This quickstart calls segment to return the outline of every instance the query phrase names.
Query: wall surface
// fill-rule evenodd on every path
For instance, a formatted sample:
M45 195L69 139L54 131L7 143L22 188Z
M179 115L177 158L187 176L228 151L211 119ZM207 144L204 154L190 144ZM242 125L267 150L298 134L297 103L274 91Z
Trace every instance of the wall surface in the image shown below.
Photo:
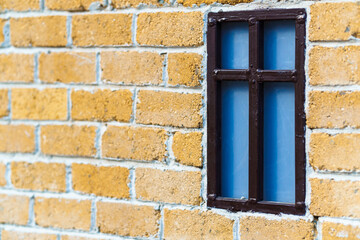
M101 3L89 0L0 0L0 239L56 240L115 239L360 239L360 7L360 2L348 0L322 1L221 0L217 3L213 0L109 0ZM307 207L305 216L277 215L254 213L232 213L219 209L207 209L206 204L207 177L206 172L206 65L207 59L206 46L207 16L209 12L268 8L305 8L307 12L306 89Z

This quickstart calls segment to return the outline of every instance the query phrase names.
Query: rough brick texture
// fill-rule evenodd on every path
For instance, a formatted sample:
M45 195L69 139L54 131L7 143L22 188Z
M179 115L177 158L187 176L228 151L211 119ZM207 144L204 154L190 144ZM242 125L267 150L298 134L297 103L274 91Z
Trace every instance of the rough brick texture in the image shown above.
M202 133L198 132L185 133L177 132L174 134L172 148L175 157L178 162L185 165L200 167L202 166Z
M9 105L8 90L4 89L0 89L0 118L1 118L8 115L9 113Z
M30 82L34 81L34 54L0 54L0 82Z
M4 42L5 38L4 34L4 30L5 24L8 22L4 19L0 19L0 44L2 44Z
M0 186L5 186L7 182L6 181L6 165L4 163L0 163Z
M169 85L183 85L191 87L195 87L200 86L202 79L202 56L198 54L192 53L175 53L173 54L169 54L168 59L168 75L169 79L168 81Z
M108 240L108 238L102 238L94 237L90 238L88 237L84 237L73 235L63 235L62 237L61 235L61 240Z
M79 11L88 10L91 4L94 3L98 3L101 1L93 0L60 0L62 1L54 0L46 0L45 4L46 8L50 9L51 10L62 10L75 11Z
M356 227L354 226L337 223L328 222L324 222L322 225L322 233L323 239L330 240L359 239L360 233L360 227Z
M16 153L14 152L30 153L35 151L35 127L26 125L0 125L0 152L11 152Z
M28 212L29 214L29 198L25 196L15 195L10 195L0 194L0 223L14 224L21 225L26 225L28 221L29 217Z
M3 230L1 234L2 238L2 240L57 240L57 236L54 234L35 233L27 232L23 232L9 231Z
M39 10L40 8L40 0L2 0L0 3L0 11L7 11L5 10L14 11L22 11L35 10Z

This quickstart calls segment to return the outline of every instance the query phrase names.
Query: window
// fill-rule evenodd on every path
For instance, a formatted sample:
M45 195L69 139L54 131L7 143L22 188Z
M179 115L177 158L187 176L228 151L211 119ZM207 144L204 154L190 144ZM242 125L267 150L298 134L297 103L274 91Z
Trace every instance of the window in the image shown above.
M234 211L254 211L274 213L305 214L305 115L304 111L305 85L304 67L305 49L305 21L306 15L304 9L276 9L251 11L210 13L208 25L208 168L208 206L222 208Z

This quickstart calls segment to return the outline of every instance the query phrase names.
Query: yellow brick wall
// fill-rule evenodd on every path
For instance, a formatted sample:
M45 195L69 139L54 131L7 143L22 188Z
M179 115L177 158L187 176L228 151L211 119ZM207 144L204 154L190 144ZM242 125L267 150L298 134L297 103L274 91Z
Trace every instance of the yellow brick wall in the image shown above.
M306 0L281 2L269 0L259 1L241 0L0 0L0 240L20 240L157 239L277 239L336 240L360 238L360 40L360 2L356 0ZM306 137L307 191L305 216L278 215L255 213L234 213L206 206L207 157L206 152L207 87L206 68L206 26L208 13L212 11L230 11L264 8L305 8L307 13L306 69L306 112L307 116Z

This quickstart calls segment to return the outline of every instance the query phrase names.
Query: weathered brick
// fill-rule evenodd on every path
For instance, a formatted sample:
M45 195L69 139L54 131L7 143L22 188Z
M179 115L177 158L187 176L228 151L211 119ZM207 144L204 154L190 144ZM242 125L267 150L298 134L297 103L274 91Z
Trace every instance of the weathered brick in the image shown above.
M97 216L96 220L97 222L97 226L102 233L107 233L120 235L124 236L139 237L148 237L157 235L159 227L160 215L160 211L156 210L151 206L140 206L136 205L126 204L107 202L97 202Z
M210 212L202 212L198 210L191 211L187 210L174 209L174 210L165 209L164 216L164 239L186 239L190 240L205 239L233 239L233 228L234 220L229 219L223 216Z
M316 232L313 223L302 220L270 220L263 217L245 217L240 219L240 234L243 239L255 239L262 240L273 239L304 240L308 240L315 239L315 234Z
M148 161L157 160L161 161L164 159L166 152L166 147L165 143L167 139L167 135L166 131L162 129L152 128L145 128L123 127L109 126L106 131L103 135L102 140L102 153L103 157L107 157L125 159L144 160Z
M67 42L66 16L43 16L39 17L12 18L10 18L10 29L11 41L12 45L19 47L27 47L31 46L46 47L57 47L66 46Z
M311 135L310 148L310 163L313 168L321 170L339 171L343 170L350 171L355 171L360 169L360 162L358 161L360 157L360 134L343 134L331 135L324 133L314 133Z
M311 49L309 59L309 66L310 84L315 85L343 85L360 84L360 46L351 46L332 48L334 47L325 47L317 46Z
M34 190L45 191L45 190L57 192L64 192L66 189L66 173L65 164L55 163L48 163L38 162L34 163L20 162L11 162L11 181L14 187L16 188Z
M227 4L234 5L240 3L248 3L254 1L252 0L177 0L177 3L182 4L187 7L194 5L194 4L200 6L198 5L205 4L209 4L216 3Z
M180 172L168 170L165 171L161 170L146 168L136 169L136 177L135 181L136 197L139 199L150 201L174 203L192 205L199 205L201 201L200 193L201 185L201 172L196 172L184 171Z
M185 133L177 132L174 134L172 148L175 157L178 162L185 165L200 167L202 166L202 134L201 132L197 132Z
M62 1L56 0L46 0L45 5L47 9L54 10L77 11L81 11L88 10L91 4L94 3L98 3L101 1L95 0L60 0Z
M307 125L311 128L340 128L351 127L360 128L360 92L357 91L353 92L332 92L314 91L309 93L309 103L307 121Z
M342 223L323 222L322 225L322 238L328 240L335 240L354 239L359 239L360 233L360 227L355 227L355 226L340 224Z
M102 52L101 55L102 80L106 82L116 83L133 84L141 85L150 84L158 85L162 83L163 68L164 56L157 53L147 52Z
M3 230L1 236L2 234L2 240L57 240L57 236L54 234L35 233L27 232L20 232Z
M77 46L88 46L123 45L128 45L132 43L131 34L132 18L132 14L94 14L90 15L77 15L73 16L72 23L72 34L73 44Z
M133 7L137 7L141 4L144 4L154 6L161 6L165 4L169 4L170 2L170 0L158 1L160 0L112 0L112 6L115 8L124 8Z
M358 218L360 217L360 210L359 206L360 198L359 183L351 181L336 181L332 179L315 179L310 179L311 185L311 197L310 212L315 216L347 217Z
M131 118L132 110L132 92L129 90L118 90L114 91L110 90L97 90L93 92L82 90L79 91L73 91L71 95L72 107L71 116L73 120L85 120L108 121L112 121L129 122Z
M129 184L129 171L127 168L111 166L102 166L98 167L93 165L85 164L72 164L72 177L73 189L76 191L108 197L121 198L129 198L130 196L128 184Z
M6 89L0 89L0 118L8 115L9 113L8 104L9 106L8 91L7 89Z
M2 0L0 3L0 11L4 11L8 10L15 11L21 11L36 10L40 10L40 0Z
M96 131L97 127L85 126L78 126L74 125L70 126L62 125L49 125L41 127L41 149L44 154L51 155L59 155L82 156L93 156L96 154L95 141Z
M5 186L7 182L6 181L6 165L2 163L0 163L0 186Z
M83 237L74 235L63 235L62 237L61 235L61 240L107 240L109 239L105 239L97 237L91 238L87 237Z
M6 19L0 19L0 43L1 45L4 41L5 40L4 31L5 23L6 25L7 21Z
M11 152L16 153L14 152L30 153L35 151L35 127L26 125L0 125L0 152Z
M185 94L172 92L140 90L138 94L139 101L137 105L136 116L136 122L144 124L155 124L167 126L197 128L202 127L202 117L199 110L202 108L202 98L201 94Z
M45 120L66 120L68 115L67 110L67 89L54 88L50 88L42 90L34 89L30 88L26 88L20 89L16 88L12 90L11 97L12 119L22 119Z
M137 42L142 45L151 45L174 46L199 46L203 44L203 24L204 26L203 15L201 12L191 12L187 13L183 12L173 12L169 13L161 12L155 13L140 13L137 20Z
M35 223L43 227L51 227L68 229L72 229L89 230L91 221L91 201L87 200L66 199L52 198L44 198L40 197L35 199L34 209L35 215Z
M168 75L169 79L168 81L169 85L183 85L191 87L196 87L201 85L202 75L202 56L198 54L194 53L174 53L168 55Z
M10 195L0 194L0 223L16 224L21 225L26 225L28 221L29 215L28 216L29 210L29 198L25 196L15 195Z
M34 82L34 54L16 54L0 54L0 82Z
M347 40L353 37L360 38L360 5L355 2L339 2L337 3L317 3L312 5L310 11L311 15L311 19L309 29L309 39L312 41L316 41Z
M39 78L42 82L51 83L59 82L64 83L96 83L96 53L74 52L69 53L67 52L61 52L57 53L53 52L54 53L44 53L40 54L39 61Z

